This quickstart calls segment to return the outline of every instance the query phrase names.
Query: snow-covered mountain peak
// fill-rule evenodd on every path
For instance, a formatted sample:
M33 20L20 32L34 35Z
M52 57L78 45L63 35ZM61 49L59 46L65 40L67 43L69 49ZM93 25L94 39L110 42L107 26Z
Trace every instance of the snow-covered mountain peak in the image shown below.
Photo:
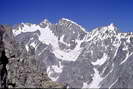
M112 23L108 26L108 30L109 30L113 31L118 32L118 27L113 23Z
M114 29L116 25L112 22L112 24L111 22L109 26L107 26L111 29Z
M64 21L68 22L75 23L75 22L69 19L65 18L62 18L58 21L61 22L59 21Z
M46 19L45 19L38 25L46 27L44 26L49 25L52 23L48 20Z
M100 30L102 30L103 33L117 33L118 32L118 28L115 24L111 23L110 25L102 27Z
M112 22L111 24L106 26L100 27L94 29L90 32L88 32L87 39L88 37L87 41L95 40L95 41L100 39L101 40L108 39L106 38L111 38L113 36L117 35L118 33L119 32L117 26L116 28L116 24L115 26Z
M118 29L116 25L112 23L111 24L106 26L95 28L97 29L92 30L93 35L95 33L99 33L102 34L100 33L105 34L113 34L114 35L118 33Z
M62 25L64 25L69 26L74 25L78 27L83 31L86 32L85 28L82 27L82 26L75 22L66 18L63 18L59 20L59 24Z

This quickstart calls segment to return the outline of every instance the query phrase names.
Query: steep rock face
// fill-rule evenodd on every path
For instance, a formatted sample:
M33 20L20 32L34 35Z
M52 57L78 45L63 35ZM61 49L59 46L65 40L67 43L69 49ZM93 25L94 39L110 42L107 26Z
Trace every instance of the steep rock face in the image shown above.
M95 29L90 32L85 31L85 29L76 23L70 20L63 18L58 23L54 24L51 23L46 19L39 24L35 24L23 23L17 26L12 29L11 33L6 33L11 36L5 36L4 39L5 47L7 48L6 52L7 56L13 57L10 65L9 61L9 68L10 74L9 78L11 82L16 83L16 87L45 87L46 83L45 84L39 81L43 81L42 77L56 82L65 84L71 88L101 88L99 89L106 88L133 88L132 83L133 85L133 69L132 65L133 59L133 33L123 33L119 32L119 30L113 23L108 26L100 27ZM6 37L9 37L10 41L6 41ZM8 42L13 43L11 46ZM46 74L46 77L42 76ZM16 78L16 73L18 75ZM14 71L12 75L12 71Z
M5 54L5 50L3 40L3 36L4 32L8 29L4 29L6 28L6 26L0 25L0 88L7 88L7 71L6 66L8 62L8 59Z
M41 66L39 62L35 60L35 55L34 51L28 52L27 52L24 44L16 41L13 34L12 29L10 26L0 25L0 38L1 36L0 44L1 42L0 47L1 51L0 52L0 88L64 88L65 86L64 84L53 82L49 79L47 74L46 71L41 71L45 69L46 68L40 68L40 66ZM31 50L34 50L32 47Z

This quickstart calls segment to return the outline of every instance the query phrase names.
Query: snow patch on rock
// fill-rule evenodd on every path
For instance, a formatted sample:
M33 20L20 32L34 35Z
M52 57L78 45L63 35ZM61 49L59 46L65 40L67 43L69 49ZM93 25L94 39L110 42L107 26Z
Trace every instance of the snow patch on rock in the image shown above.
M105 53L104 53L101 59L97 59L97 61L96 62L92 62L93 65L103 65L106 61L108 57L109 56Z

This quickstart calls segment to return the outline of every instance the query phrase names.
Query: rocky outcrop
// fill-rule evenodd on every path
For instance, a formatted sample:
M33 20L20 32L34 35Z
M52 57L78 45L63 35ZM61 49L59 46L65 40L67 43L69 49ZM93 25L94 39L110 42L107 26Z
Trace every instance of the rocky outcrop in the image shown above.
M51 81L52 80L48 78L46 71L41 71L46 69L40 69L40 63L35 60L35 56L34 53L30 52L27 52L25 46L21 43L16 42L16 40L15 40L12 32L12 28L10 26L0 25L0 88L65 88L65 85L60 83L58 83ZM32 47L31 50L34 50Z
M0 87L3 88L7 88L7 70L6 66L8 62L8 59L5 54L5 50L3 40L3 35L6 30L5 28L7 28L5 26L1 25L0 26Z

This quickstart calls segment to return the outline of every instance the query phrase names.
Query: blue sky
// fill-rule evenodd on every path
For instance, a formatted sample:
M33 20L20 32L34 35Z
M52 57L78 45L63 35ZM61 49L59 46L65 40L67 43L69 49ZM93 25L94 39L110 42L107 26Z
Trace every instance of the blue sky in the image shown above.
M59 19L64 17L72 20L76 22L84 27L89 31L94 28L101 26L107 25L113 22L113 23L117 25L121 31L126 32L133 32L133 0L0 0L0 24L12 24L10 25L17 24L23 22L37 23L41 22L44 18L48 19L49 21L54 23L58 22Z

